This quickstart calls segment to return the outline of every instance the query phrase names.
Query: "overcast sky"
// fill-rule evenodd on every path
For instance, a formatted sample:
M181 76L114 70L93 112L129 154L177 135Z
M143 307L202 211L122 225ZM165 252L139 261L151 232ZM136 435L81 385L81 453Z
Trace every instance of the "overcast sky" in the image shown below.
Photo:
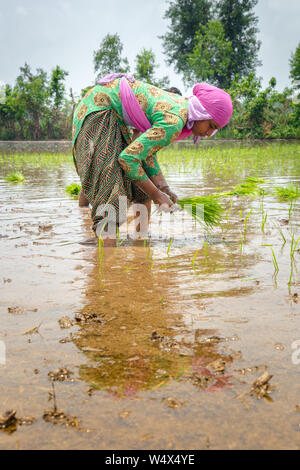
M0 0L0 81L13 84L21 66L27 61L32 68L40 67L48 71L59 65L70 73L67 82L68 87L72 86L74 91L78 93L81 89L92 83L94 79L93 62L93 52L107 33L118 33L124 45L123 54L127 56L133 70L136 54L144 47L154 49L159 67L156 76L169 75L172 85L184 89L181 79L165 64L162 52L161 41L158 37L166 32L168 22L163 17L168 2L164 0L153 0L149 1L137 0L124 1L120 0ZM279 91L289 84L289 59L300 41L299 19L300 15L300 0L259 0L256 10L259 19L260 39L262 43L259 57L264 64L258 70L258 75L263 77L265 86L271 77L276 76Z

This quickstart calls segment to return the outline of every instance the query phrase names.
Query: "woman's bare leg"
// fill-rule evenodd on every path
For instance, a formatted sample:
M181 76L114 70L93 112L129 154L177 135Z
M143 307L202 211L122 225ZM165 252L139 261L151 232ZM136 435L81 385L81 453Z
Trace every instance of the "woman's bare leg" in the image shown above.
M79 207L85 207L89 206L89 202L85 196L83 191L82 188L81 188L79 196Z
M146 207L148 216L148 224L146 232L147 230L148 232L149 223L150 225L151 211L151 205L152 201L150 199L145 202L142 204ZM136 231L139 232L140 232L141 228L139 223L136 228ZM136 218L139 216L134 217Z

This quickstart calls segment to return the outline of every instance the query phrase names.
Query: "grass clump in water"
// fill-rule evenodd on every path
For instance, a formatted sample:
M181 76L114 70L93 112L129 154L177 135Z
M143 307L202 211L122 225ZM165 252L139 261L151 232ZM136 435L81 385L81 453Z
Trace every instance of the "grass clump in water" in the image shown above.
M73 183L73 184L68 185L65 189L66 192L72 196L79 196L80 190L81 190L81 186L77 184Z
M190 214L198 223L206 225L211 228L220 224L224 210L223 208L215 196L203 196L199 197L189 197L178 200L178 204Z
M300 197L300 187L293 184L290 184L285 187L275 187L276 194L281 200L290 201L292 200Z
M25 177L20 173L11 173L4 179L8 182L11 182L16 183L23 182L25 181Z

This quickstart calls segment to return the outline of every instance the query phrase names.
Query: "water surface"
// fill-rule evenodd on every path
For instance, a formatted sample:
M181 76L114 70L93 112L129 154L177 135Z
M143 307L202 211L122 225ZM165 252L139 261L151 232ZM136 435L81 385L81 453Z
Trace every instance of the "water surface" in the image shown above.
M222 227L209 234L194 226L188 236L175 238L169 248L170 238L158 238L162 231L170 232L169 220L156 214L152 217L150 246L139 243L126 243L116 249L106 248L100 263L97 246L80 244L92 235L89 208L80 209L77 202L64 192L65 185L78 181L70 155L0 155L1 274L0 279L0 340L6 349L6 364L0 365L1 413L15 408L18 417L33 416L37 420L30 426L16 426L0 431L0 448L5 449L79 449L218 449L271 448L300 449L299 371L293 343L300 340L300 301L299 248L295 251L292 277L290 253L292 239L298 240L300 219L299 202L290 210L290 203L280 202L271 192L275 186L300 182L299 144L269 144L262 146L220 146L185 149L178 148L162 153L159 158L171 187L181 196L209 194L229 189L248 176L264 178L266 195L255 198L236 198L224 202L226 210ZM66 414L77 417L80 424L74 427L47 422L42 415L53 406L52 387L47 373L65 367L72 373L69 380L55 382L56 406ZM253 381L266 370L274 376L269 383L274 388L267 397L259 399L249 394ZM6 183L5 175L20 170L27 180L22 184ZM58 321L67 315L75 324L63 330ZM276 257L280 272L275 277L271 247ZM8 313L13 306L24 309L23 314ZM262 232L262 220L266 213L268 218ZM180 215L172 224L179 228ZM38 326L38 332L23 334ZM252 209L245 228L245 219Z

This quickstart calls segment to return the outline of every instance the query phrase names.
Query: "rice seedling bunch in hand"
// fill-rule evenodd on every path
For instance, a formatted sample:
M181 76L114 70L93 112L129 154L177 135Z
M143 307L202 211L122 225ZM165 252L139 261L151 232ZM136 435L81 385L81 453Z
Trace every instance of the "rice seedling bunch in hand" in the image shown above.
M211 228L220 224L224 210L216 196L203 196L199 197L189 197L181 199L177 202L179 206L187 211L198 223L203 224Z

